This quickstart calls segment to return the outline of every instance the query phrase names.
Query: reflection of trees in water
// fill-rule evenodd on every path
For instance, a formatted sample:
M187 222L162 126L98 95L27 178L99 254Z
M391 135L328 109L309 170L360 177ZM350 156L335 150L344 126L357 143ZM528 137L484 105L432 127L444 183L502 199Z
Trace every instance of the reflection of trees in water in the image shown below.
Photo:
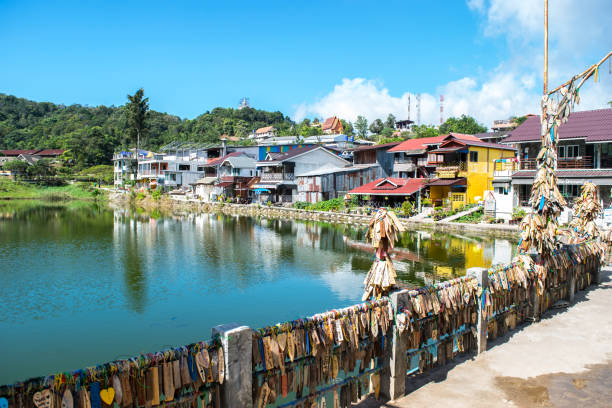
M146 297L147 285L146 274L139 244L139 235L138 228L139 222L128 220L124 229L122 259L127 301L129 308L134 311L141 314L144 312L146 304Z

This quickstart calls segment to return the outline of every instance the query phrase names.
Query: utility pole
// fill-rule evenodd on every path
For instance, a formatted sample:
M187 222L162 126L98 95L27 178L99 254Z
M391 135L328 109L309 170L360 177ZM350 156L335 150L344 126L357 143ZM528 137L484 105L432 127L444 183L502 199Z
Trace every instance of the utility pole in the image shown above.
M547 84L548 62L548 0L544 0L544 43L545 41L544 48L544 63L543 84L543 94L547 94Z

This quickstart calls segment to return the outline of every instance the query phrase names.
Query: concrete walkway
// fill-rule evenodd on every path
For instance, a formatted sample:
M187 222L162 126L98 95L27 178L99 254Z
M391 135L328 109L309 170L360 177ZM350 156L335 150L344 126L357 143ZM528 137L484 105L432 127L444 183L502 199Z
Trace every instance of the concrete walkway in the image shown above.
M405 398L383 404L370 399L357 405L364 408L377 407L532 407L611 407L612 401L612 268L608 267L602 271L602 284L587 291L577 292L574 305L566 309L549 310L539 323L524 326L489 344L489 350L482 356L458 362L453 366L435 371L415 380L408 380L407 389L414 389Z

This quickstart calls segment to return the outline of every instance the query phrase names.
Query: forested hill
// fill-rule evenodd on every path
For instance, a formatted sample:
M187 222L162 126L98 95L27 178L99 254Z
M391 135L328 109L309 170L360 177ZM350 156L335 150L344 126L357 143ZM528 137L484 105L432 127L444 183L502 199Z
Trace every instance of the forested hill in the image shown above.
M36 102L10 95L0 94L0 149L62 148L86 155L80 159L85 164L109 163L113 150L130 143L127 139L125 107L104 106L92 107L77 105L66 106L45 102ZM280 112L270 112L249 108L239 109L225 108L216 108L191 120L151 110L148 114L146 134L142 143L145 148L156 149L172 141L215 142L223 134L245 137L255 129L265 126L274 126L282 133L288 132L294 124L291 119Z

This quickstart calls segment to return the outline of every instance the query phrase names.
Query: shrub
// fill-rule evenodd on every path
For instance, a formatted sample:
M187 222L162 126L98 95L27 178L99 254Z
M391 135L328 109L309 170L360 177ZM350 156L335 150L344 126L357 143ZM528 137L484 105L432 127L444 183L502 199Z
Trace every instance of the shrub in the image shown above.
M162 194L161 189L157 189L152 192L152 198L155 200L159 200L161 198Z
M401 208L401 213L405 216L410 216L415 212L413 203L407 200L406 200L402 203Z
M135 200L143 200L145 198L145 194L143 192L139 192L140 193L137 193L135 198L137 199Z
M421 201L422 206L424 206L428 207L432 205L432 200L429 198L422 198Z
M512 215L512 219L514 220L521 219L526 215L526 211L524 209L517 207L516 206L513 210Z
M272 202L268 200L266 203L266 206L271 207L272 206Z
M296 202L295 202L293 206L297 209L306 210L308 209L310 205L308 202L298 201Z
M351 195L348 203L349 205L349 207L355 207L359 205L360 198L359 195Z
M318 202L310 205L309 209L317 211L341 211L344 207L344 200L341 198L336 198L330 200Z

